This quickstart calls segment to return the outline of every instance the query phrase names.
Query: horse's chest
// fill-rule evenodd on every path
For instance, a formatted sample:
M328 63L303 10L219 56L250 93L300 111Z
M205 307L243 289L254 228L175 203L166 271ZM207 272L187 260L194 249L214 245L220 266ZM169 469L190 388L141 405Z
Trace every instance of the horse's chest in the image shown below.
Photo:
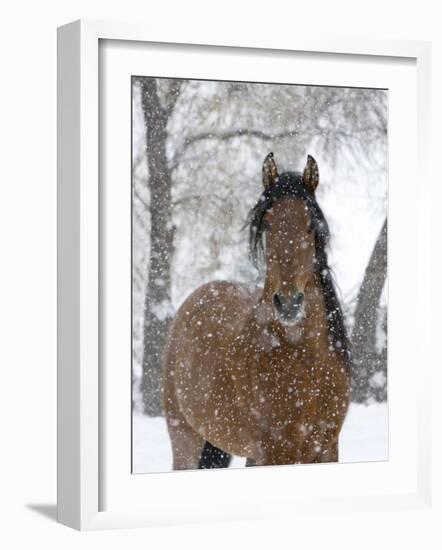
M251 385L253 389L251 393L254 406L260 408L262 414L271 417L283 416L289 420L294 420L307 417L312 420L318 417L327 416L333 416L339 413L340 407L346 405L346 400L342 400L343 390L346 383L340 367L333 362L321 362L314 357L299 353L285 353L283 349L276 348L258 363L255 363L251 370L252 376Z

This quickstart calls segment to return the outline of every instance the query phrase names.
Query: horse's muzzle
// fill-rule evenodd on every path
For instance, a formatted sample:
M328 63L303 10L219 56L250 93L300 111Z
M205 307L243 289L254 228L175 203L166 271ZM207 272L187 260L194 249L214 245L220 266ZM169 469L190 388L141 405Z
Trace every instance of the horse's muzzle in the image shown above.
M286 296L280 293L275 293L273 296L273 304L280 322L286 325L293 325L301 321L304 316L304 292L296 292L295 294Z

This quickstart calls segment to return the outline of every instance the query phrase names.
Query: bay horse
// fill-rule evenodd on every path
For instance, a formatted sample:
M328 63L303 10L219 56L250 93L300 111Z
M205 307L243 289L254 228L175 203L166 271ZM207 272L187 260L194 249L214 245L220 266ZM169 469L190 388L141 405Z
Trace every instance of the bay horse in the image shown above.
M252 292L242 285L218 280L201 286L184 301L173 320L164 351L164 379L163 390L165 414L173 452L173 469L187 469L228 467L232 454L247 458L246 465L273 465L338 461L338 440L350 399L349 343L326 252L330 230L314 195L320 179L316 161L309 155L303 173L285 172L279 175L273 153L268 153L262 169L264 190L249 215L249 245L253 261L265 260L265 286Z

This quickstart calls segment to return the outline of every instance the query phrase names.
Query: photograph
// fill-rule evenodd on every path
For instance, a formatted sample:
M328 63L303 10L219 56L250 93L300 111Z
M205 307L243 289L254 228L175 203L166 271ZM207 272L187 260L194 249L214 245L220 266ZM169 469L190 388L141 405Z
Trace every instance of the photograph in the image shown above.
M132 181L128 183L132 217L132 395L132 474L187 470L329 463L388 461L388 253L388 90L287 83L220 81L133 75L130 82L131 105Z

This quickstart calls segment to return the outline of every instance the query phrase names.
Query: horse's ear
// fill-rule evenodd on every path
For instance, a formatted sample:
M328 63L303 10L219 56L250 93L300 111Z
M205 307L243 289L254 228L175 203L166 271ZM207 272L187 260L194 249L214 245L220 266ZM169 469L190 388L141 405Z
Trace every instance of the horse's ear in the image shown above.
M262 174L264 188L266 189L273 185L279 176L276 164L274 158L273 154L271 151L266 157L263 163Z
M307 162L303 174L303 182L306 187L313 193L314 193L319 183L319 171L317 163L314 158L310 155L307 156Z

